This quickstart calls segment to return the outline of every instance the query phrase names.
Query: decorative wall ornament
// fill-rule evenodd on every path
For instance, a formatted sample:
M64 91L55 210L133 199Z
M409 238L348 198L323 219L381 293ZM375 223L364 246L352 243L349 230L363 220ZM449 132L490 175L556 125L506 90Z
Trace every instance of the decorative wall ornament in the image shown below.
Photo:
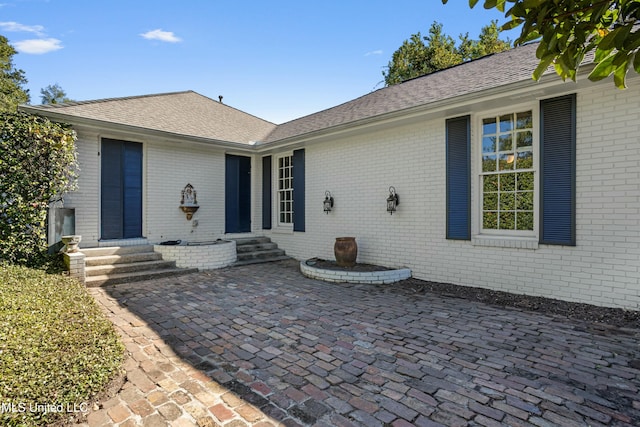
M395 187L391 186L389 188L389 195L387 199L387 212L389 212L392 216L396 209L399 204L399 197L396 191Z
M181 192L181 197L180 208L186 215L187 220L191 220L194 214L199 208L197 200L197 194L193 186L189 182Z
M331 194L329 190L325 191L325 198L323 202L323 209L326 214L333 210L332 209L334 205L334 199Z

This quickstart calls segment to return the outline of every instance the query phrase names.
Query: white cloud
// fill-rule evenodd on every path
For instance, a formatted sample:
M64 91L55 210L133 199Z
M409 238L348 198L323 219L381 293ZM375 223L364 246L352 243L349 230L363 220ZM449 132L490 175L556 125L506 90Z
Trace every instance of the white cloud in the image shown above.
M0 22L0 28L5 31L12 32L27 32L34 33L38 35L44 35L44 27L40 25L34 25L30 26L11 21L8 22Z
M60 40L52 38L46 39L36 39L26 40L20 41L13 43L16 49L20 52L30 54L43 54L64 48L63 47Z
M165 42L176 43L182 40L176 36L173 32L165 31L160 29L156 29L142 34L140 34L143 38L151 40L157 40Z
M373 50L375 51L366 52L364 56L381 55L383 54L383 50Z

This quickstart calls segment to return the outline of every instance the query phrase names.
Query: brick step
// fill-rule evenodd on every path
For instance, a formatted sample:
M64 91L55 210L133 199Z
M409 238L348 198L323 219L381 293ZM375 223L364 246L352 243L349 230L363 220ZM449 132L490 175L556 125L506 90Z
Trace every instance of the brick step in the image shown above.
M159 260L147 261L142 261L127 263L102 264L93 266L88 266L84 269L87 277L105 275L136 272L171 268L175 268L175 261L164 261L161 256Z
M195 268L191 269L177 268L167 268L164 269L145 271L95 276L87 277L85 283L87 287L95 287L129 283L145 280L156 279L166 277L176 276L193 273L199 270Z

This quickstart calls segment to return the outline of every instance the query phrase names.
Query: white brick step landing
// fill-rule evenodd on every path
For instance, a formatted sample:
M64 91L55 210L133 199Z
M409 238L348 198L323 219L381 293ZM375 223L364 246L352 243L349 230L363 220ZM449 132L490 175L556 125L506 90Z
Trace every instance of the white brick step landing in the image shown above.
M177 268L174 261L164 261L161 254L154 252L152 245L140 245L137 246L92 248L80 249L86 256L86 265L85 269L86 277L85 282L86 286L91 287L118 284L184 274L195 272L197 268Z
M236 243L237 261L232 265L237 266L277 261L289 259L284 250L278 248L276 243L271 242L270 237L247 237L234 239Z

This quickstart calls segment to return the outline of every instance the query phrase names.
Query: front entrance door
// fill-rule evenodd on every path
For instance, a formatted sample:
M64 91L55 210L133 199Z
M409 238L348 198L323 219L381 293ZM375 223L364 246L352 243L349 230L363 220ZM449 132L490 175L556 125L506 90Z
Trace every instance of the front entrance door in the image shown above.
M131 142L107 139L103 139L101 151L101 239L120 239L142 237L142 144Z
M225 229L226 233L239 233L251 231L251 199L250 195L251 191L251 158L242 156L226 155L225 184Z

